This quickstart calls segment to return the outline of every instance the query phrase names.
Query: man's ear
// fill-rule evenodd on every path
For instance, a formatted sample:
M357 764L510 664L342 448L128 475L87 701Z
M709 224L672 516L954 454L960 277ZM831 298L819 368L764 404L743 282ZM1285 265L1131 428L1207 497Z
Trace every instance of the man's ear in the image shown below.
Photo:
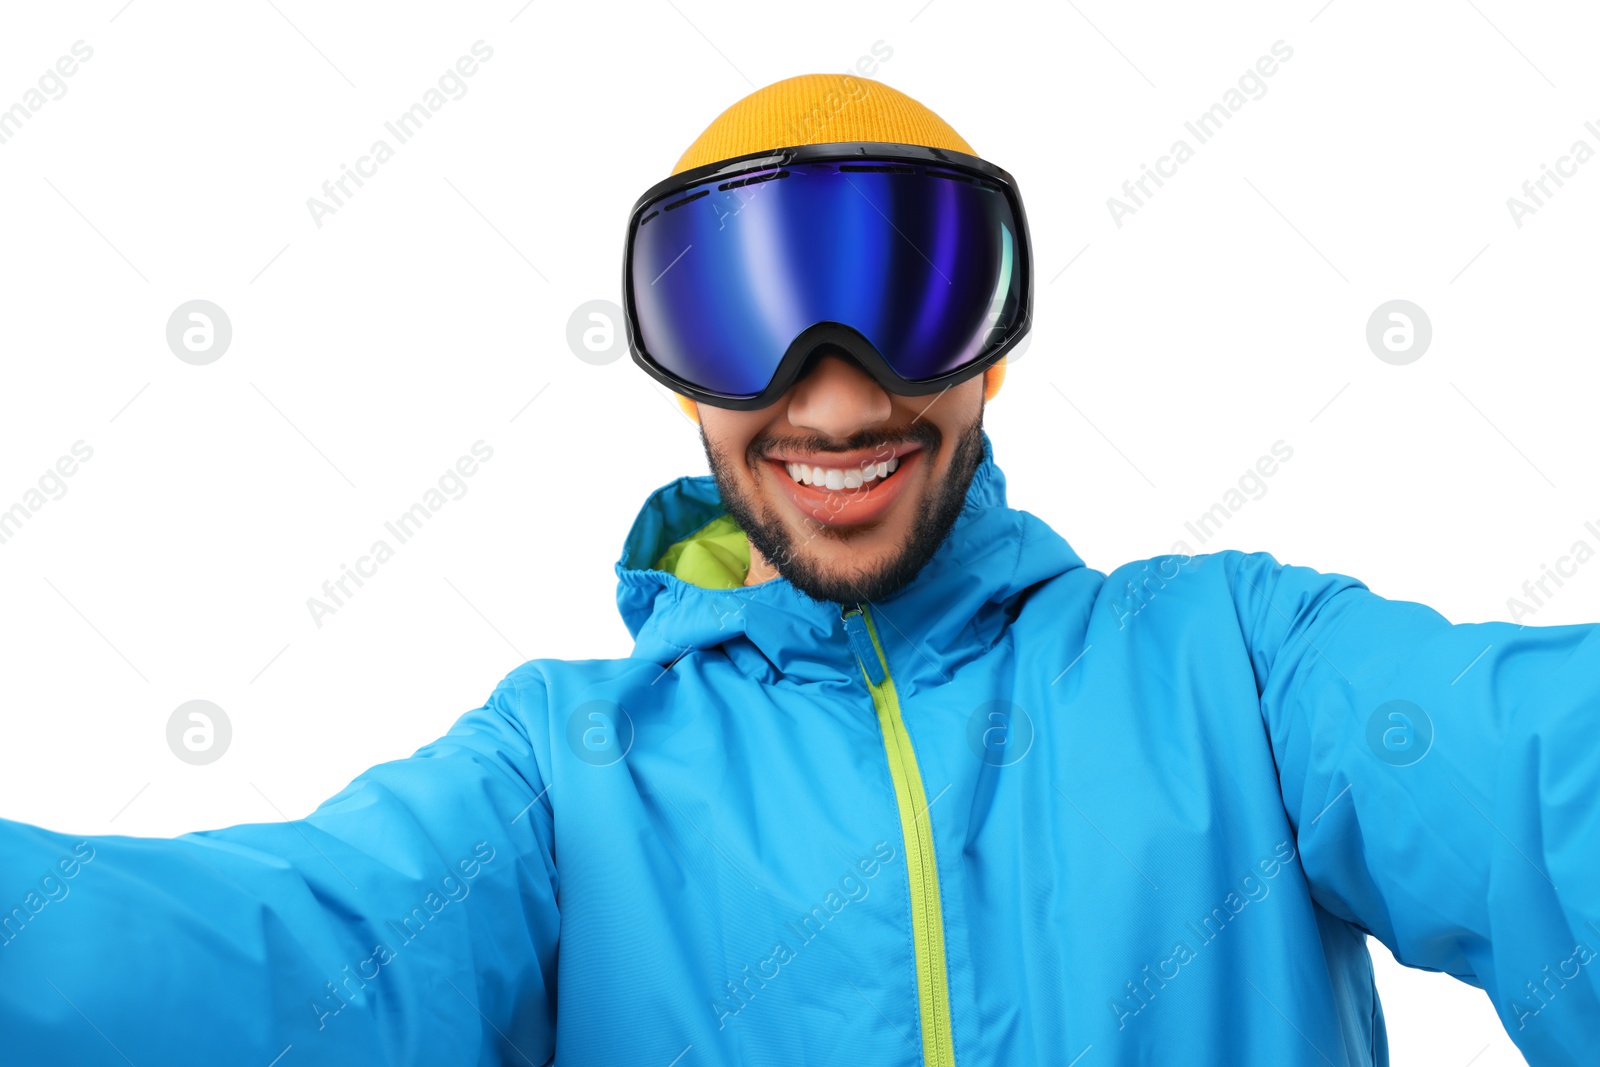
M984 395L986 403L993 400L999 391L1005 377L1006 356L999 361L987 368L984 374Z
M699 424L699 420L696 402L690 398L681 394L674 393L675 398L687 417L693 422Z

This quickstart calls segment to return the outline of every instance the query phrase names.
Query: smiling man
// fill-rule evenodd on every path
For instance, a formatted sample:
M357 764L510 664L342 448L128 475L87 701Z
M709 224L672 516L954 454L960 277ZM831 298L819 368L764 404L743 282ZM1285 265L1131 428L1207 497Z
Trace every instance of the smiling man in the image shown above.
M625 274L630 340L638 365L678 392L686 413L701 423L708 460L726 511L748 540L748 586L781 576L800 592L819 600L873 600L888 596L912 580L949 534L984 455L981 409L1003 381L1003 358L1031 326L1031 252L1021 200L1011 176L975 156L968 144L934 113L885 85L848 75L790 78L733 105L683 154L673 174L640 197L630 222ZM798 128L810 131L808 142L775 157L769 150Z
M1377 937L1402 961L1477 985L1532 1065L1592 1064L1600 1017L1600 627L1451 623L1424 605L1382 598L1353 578L1280 563L1266 552L1157 557L1098 572L1037 516L1012 508L981 418L1030 319L1033 259L1017 183L918 102L877 82L815 74L778 82L729 107L629 217L623 287L633 357L698 419L712 475L680 477L649 495L622 544L616 600L635 647L620 659L529 660L433 744L365 772L306 818L156 839L69 835L0 819L0 1034L8 1062L94 1064L894 1065L898 1067L1387 1064L1389 1054L1366 938Z

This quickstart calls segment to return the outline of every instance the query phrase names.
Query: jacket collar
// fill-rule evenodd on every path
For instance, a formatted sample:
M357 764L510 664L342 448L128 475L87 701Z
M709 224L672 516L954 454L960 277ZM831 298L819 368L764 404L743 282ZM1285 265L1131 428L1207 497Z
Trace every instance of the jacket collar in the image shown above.
M618 607L635 644L634 655L667 666L691 651L720 647L747 674L759 678L810 681L858 677L842 627L840 604L812 601L781 576L749 588L740 584L748 557L748 543L729 524L712 475L682 477L653 492L636 517L616 566ZM915 579L892 596L868 605L898 684L938 684L964 662L991 648L1016 612L1007 608L1016 595L1040 582L1084 565L1069 544L1037 516L1007 506L1005 477L995 462L990 437L982 432L983 455L969 487L962 512L944 542ZM656 566L669 548L676 548L676 570L708 584L696 584Z

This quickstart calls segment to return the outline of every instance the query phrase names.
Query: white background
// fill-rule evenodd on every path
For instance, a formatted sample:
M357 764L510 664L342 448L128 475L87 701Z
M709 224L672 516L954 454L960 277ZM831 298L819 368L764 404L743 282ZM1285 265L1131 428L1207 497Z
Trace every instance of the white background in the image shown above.
M567 319L583 301L617 298L626 211L721 110L758 86L799 73L848 70L879 41L893 51L876 76L932 108L1021 184L1035 241L1036 331L986 418L1015 505L1045 517L1098 570L1172 549L1240 548L1360 578L1381 595L1426 602L1457 622L1510 618L1507 602L1596 523L1594 252L1600 160L1583 167L1519 229L1505 202L1600 120L1593 50L1600 19L1583 5L1347 0L1219 5L814 2L801 8L686 0L627 4L327 5L104 0L77 5L7 5L0 37L0 108L11 106L80 39L94 54L0 149L0 510L14 504L80 439L94 454L0 551L0 650L5 674L0 813L67 832L153 835L303 815L372 763L406 755L444 731L523 659L624 656L632 646L614 608L614 561L645 495L670 479L707 470L695 428L628 359L590 366L567 348ZM1395 965L1374 941L1396 1064L1521 1064L1481 991ZM495 450L455 500L319 628L305 605L479 439ZM494 58L319 229L305 203L350 164L481 38ZM1294 57L1135 214L1115 225L1105 202L1158 157L1280 39ZM224 759L200 768L176 760L164 735L173 708L198 697L223 706L235 733ZM1398 297L1425 308L1435 337L1418 362L1394 367L1368 351L1364 326L1378 304ZM214 300L232 319L232 347L207 367L181 363L166 346L165 323L178 304ZM1294 456L1205 548L1184 530L1281 438ZM1600 619L1600 560L1529 617L1537 625Z

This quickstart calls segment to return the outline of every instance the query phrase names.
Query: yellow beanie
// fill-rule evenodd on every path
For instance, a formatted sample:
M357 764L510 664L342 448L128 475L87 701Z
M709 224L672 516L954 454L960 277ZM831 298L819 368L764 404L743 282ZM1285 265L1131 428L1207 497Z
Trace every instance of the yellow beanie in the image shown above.
M706 164L764 150L808 144L871 141L918 145L977 155L970 145L938 115L907 95L877 81L848 74L806 74L782 80L754 92L733 104L714 120L684 153L671 173L675 174ZM1004 357L985 371L985 400L996 396L1005 375ZM695 402L684 395L674 394L689 419L699 422Z

